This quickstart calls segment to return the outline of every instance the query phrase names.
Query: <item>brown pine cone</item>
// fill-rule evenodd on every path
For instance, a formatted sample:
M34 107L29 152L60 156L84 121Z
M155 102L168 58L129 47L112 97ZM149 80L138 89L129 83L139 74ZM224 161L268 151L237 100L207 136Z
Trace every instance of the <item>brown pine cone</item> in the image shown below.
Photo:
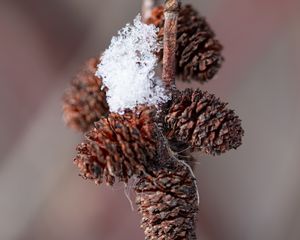
M195 180L186 166L174 163L175 166L161 169L155 171L149 176L143 176L135 186L136 196L136 202L138 206L138 210L142 215L142 221L141 226L144 230L146 236L146 240L196 240L195 227L195 221L197 209L198 209L196 187L194 181Z
M213 78L218 71L224 59L221 54L222 46L216 38L214 33L206 21L204 17L200 16L196 10L189 5L183 5L180 10L178 18L177 38L176 61L176 70L182 81L189 81L193 79L202 83ZM162 42L163 37L164 17L164 6L158 6L153 9L151 17L147 21L148 24L153 24L159 28L159 38Z
M138 175L145 170L145 165L154 164L154 158L156 151L156 143L154 134L153 119L153 111L149 108L141 106L134 111L128 111L123 114L112 113L106 118L102 118L95 124L95 128L90 131L86 134L86 141L77 146L78 153L73 162L79 167L81 176L87 179L93 180L98 184L104 181L110 185L114 184L116 177L121 181L127 182L132 175Z
M97 58L92 58L87 61L83 67L73 80L72 79L71 85L65 92L63 98L63 116L64 120L69 127L78 131L84 132L91 128L94 122L99 120L101 116L107 115L109 110L108 105L106 101L106 97L105 90L101 90L102 86L102 80L95 76L96 68L99 61Z
M241 126L241 120L235 115L234 111L227 108L227 103L222 102L212 94L199 90L186 89L182 92L175 92L173 98L171 105L165 118L166 129L166 135L168 139L176 139L190 145L192 150L196 150L213 155L223 153L233 148L235 149L241 145L241 140L244 132Z

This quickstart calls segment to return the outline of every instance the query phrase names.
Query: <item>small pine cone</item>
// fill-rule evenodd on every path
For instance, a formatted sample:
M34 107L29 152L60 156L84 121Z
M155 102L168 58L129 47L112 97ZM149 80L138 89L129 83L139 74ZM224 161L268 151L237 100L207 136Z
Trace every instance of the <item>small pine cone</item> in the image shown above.
M212 94L198 90L186 89L182 92L174 92L173 101L165 117L166 131L166 135L168 139L176 139L190 145L193 150L198 150L202 152L214 155L223 153L233 148L235 149L241 145L241 140L244 132L241 126L241 121L234 111L227 108L227 103L222 102Z
M142 214L142 219L141 228L143 228L146 236L146 240L196 240L195 227L195 223L197 210L198 210L196 186L194 182L195 180L186 166L177 164L177 167L167 168L161 169L154 171L151 175L142 177L136 185L135 187L136 195L136 202L138 207L138 211Z
M202 83L213 78L218 71L224 59L221 55L222 46L216 38L214 33L206 21L204 17L200 16L196 10L189 5L183 5L180 10L178 18L176 58L176 70L182 81L189 81L193 79ZM162 42L163 37L164 15L164 6L158 6L153 9L151 17L147 21L148 24L153 24L159 28L159 38Z
M109 110L108 105L106 101L106 97L105 90L101 90L102 86L102 80L95 76L96 68L99 61L97 58L90 58L86 63L80 71L72 81L70 86L65 92L63 99L63 116L64 120L69 127L78 131L84 132L91 128L94 122L99 120L101 116L107 115Z
M150 108L144 107L140 107L134 111L128 111L123 114L111 113L107 118L102 118L95 124L95 128L90 131L86 134L86 141L77 146L77 150L78 154L74 160L75 165L80 169L80 175L84 178L94 180L97 185L104 181L112 186L117 178L121 181L127 182L132 175L137 175L144 171L146 164L154 164L153 160L156 152L156 146L152 116L153 112Z

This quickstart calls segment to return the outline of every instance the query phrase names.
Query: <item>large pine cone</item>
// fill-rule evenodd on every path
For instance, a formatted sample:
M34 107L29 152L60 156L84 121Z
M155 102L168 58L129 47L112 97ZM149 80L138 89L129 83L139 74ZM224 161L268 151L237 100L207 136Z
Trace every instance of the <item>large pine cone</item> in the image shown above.
M104 181L112 186L117 178L121 181L127 182L130 177L134 175L138 175L145 171L145 165L154 164L154 158L156 151L156 143L155 139L152 115L153 113L151 109L146 107L140 107L134 111L128 111L123 114L112 113L106 118L102 118L95 124L95 128L90 131L86 134L86 141L77 146L78 153L73 162L80 168L80 174L83 178L94 180L97 185Z
M65 92L63 99L63 116L66 123L69 127L78 131L85 132L92 126L94 122L99 120L101 116L107 115L109 110L108 105L106 101L106 97L105 90L101 90L102 88L102 80L95 76L96 68L99 61L97 58L90 58L86 63L80 71L72 81L70 86Z
M151 176L143 176L135 186L136 196L136 202L138 206L138 210L142 215L142 222L141 226L144 230L146 236L146 240L196 240L195 227L195 223L196 213L198 208L195 181L187 167L176 162L175 161L175 166L157 170L152 172Z
M176 61L176 69L177 73L181 78L181 80L186 81L195 80L200 82L204 82L213 78L218 71L224 59L221 55L222 46L216 38L214 33L206 21L204 17L200 16L196 10L189 5L183 5L180 10L178 18L177 38ZM147 21L148 24L153 24L159 28L159 38L162 42L163 37L164 17L164 6L158 6L153 9L151 17Z
M171 105L165 118L166 129L166 135L168 139L176 139L190 145L193 150L198 150L202 152L215 155L223 153L233 148L235 149L241 145L241 140L244 132L241 126L241 120L235 115L234 111L227 108L227 103L222 102L212 94L198 90L186 89L182 92L175 92L173 98Z

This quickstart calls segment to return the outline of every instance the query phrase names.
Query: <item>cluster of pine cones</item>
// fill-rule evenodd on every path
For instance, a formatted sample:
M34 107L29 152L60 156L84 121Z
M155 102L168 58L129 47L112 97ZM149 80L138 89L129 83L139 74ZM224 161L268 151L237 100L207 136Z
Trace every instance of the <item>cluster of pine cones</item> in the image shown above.
M241 139L244 134L239 117L218 98L213 95L199 89L187 89L183 91L173 90L172 99L164 105L160 113L152 106L141 105L132 110L126 110L124 114L110 112L106 101L105 90L102 84L102 80L95 76L96 67L99 62L98 58L91 58L84 66L72 81L63 98L63 109L65 121L69 127L85 133L85 141L77 146L77 153L74 162L78 167L83 178L92 180L98 184L104 182L111 185L116 181L128 182L131 177L137 177L138 181L135 187L138 209L143 215L142 225L147 239L196 239L194 229L195 217L197 210L197 194L194 177L190 173L191 156L190 151L198 151L211 155L221 154L231 149L235 149L241 145ZM179 13L176 56L176 68L179 79L186 81L195 80L202 83L212 78L220 67L223 60L221 53L222 47L205 20L190 5L183 5ZM159 40L163 40L163 28L164 24L163 5L153 8L152 16L146 21L159 27Z

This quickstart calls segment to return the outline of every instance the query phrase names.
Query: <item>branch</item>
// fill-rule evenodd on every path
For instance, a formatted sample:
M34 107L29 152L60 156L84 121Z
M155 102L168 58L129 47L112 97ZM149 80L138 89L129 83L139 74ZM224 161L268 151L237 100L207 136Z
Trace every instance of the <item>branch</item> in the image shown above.
M176 43L177 27L177 23L179 8L179 1L175 0L166 0L165 2L164 19L165 17L164 30L164 37L163 60L163 71L162 78L166 85L166 88L170 89L175 88L175 59Z

